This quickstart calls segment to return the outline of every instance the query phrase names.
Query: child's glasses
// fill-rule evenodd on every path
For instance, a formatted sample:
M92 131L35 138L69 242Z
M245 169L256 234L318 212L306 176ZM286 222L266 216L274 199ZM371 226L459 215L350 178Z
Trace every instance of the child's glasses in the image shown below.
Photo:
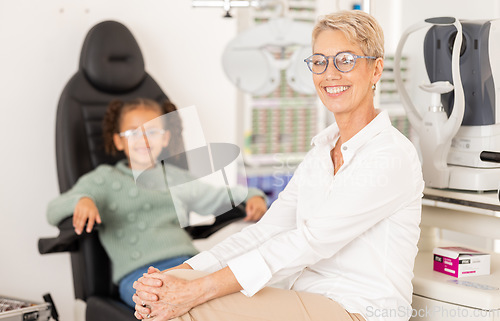
M134 140L141 139L145 136L150 139L153 139L158 137L164 134L165 130L164 129L156 128L151 128L147 129L144 131L140 128L136 129L131 129L124 132L120 132L119 135L121 137L125 137L125 138Z

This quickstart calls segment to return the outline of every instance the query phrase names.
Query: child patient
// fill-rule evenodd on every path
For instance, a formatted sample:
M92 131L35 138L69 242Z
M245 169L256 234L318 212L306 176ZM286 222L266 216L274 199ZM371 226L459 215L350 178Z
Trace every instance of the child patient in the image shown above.
M179 265L197 253L187 232L180 227L178 215L187 216L189 209L201 214L213 214L224 202L227 197L227 189L201 183L186 191L187 195L180 197L185 213L179 213L179 206L174 206L173 196L166 188L148 187L136 185L132 169L162 175L162 166L151 167L152 159L156 160L164 148L168 146L172 135L180 135L182 128L180 121L172 122L164 126L161 115L175 111L176 107L168 101L161 105L149 99L136 99L128 102L115 100L109 104L103 122L103 132L106 152L112 154L122 150L128 159L119 160L116 165L101 165L92 171L82 176L71 189L50 202L48 206L47 217L50 224L57 225L65 218L73 215L73 225L77 234L81 234L87 223L86 233L91 232L95 224L102 224L98 231L99 237L112 262L112 279L118 286L121 299L131 307L135 306L132 297L135 291L131 285L152 265L162 270ZM258 221L267 209L264 195L261 191L249 188L246 200L246 220ZM173 176L188 175L186 171L168 164L166 170L171 172ZM234 192L246 193L242 187L235 187Z

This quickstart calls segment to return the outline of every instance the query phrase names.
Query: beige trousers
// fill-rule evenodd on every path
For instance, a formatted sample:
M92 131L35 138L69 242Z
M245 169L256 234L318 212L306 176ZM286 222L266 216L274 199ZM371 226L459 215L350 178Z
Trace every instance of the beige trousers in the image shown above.
M239 292L216 299L207 302L194 308L184 315L173 320L177 321L366 321L360 314L352 314L348 312L336 302L328 298L318 294L266 287L251 297L247 297ZM204 272L189 270L173 270L168 272L177 277L185 279L196 279L207 274Z

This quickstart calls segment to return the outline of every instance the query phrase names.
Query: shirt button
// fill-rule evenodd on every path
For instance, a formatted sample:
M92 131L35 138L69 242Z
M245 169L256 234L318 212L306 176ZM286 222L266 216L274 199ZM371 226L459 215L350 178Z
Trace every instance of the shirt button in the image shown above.
M137 197L138 193L138 189L137 188L133 188L129 190L129 196L132 197Z
M133 251L131 254L131 258L136 260L140 258L141 256L141 252L137 251Z
M112 185L112 189L116 191L120 190L121 188L121 184L118 182L114 182Z
M145 222L139 222L138 225L139 230L143 231L146 230L146 226L147 227Z
M102 185L104 183L104 179L102 177L98 176L94 178L94 182L98 185Z
M143 210L147 211L151 210L152 207L151 204L147 203L146 202L143 206Z
M138 240L138 236L136 235L132 235L129 240L129 242L131 245L136 244Z
M343 146L342 148L344 151L348 149L348 147L347 146Z
M128 221L130 222L134 222L136 220L137 216L135 213L129 213L127 216Z
M108 210L115 211L116 211L117 207L118 207L116 203L112 202L114 203L109 204L108 208L110 209Z

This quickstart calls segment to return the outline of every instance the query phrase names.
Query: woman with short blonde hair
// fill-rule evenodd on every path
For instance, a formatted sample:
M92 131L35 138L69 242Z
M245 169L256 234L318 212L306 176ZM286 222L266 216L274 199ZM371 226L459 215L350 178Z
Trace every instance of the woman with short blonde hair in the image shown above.
M384 58L384 34L382 29L378 22L370 15L361 11L342 11L323 16L316 24L312 33L312 43L314 44L320 32L326 30L341 30L348 40L359 45L365 55L372 56L379 58Z
M135 284L136 318L160 321L176 318L180 320L254 321L258 320L315 321L383 320L406 321L411 316L412 272L420 230L421 200L424 185L418 155L411 142L392 126L387 112L374 109L373 90L383 71L383 34L376 20L369 15L358 11L349 11L329 15L319 21L313 31L313 54L304 60L311 72L316 90L323 104L335 117L336 122L319 133L311 140L314 146L304 159L283 191L258 223L227 239L208 251L203 252L173 270L161 272L153 268Z

